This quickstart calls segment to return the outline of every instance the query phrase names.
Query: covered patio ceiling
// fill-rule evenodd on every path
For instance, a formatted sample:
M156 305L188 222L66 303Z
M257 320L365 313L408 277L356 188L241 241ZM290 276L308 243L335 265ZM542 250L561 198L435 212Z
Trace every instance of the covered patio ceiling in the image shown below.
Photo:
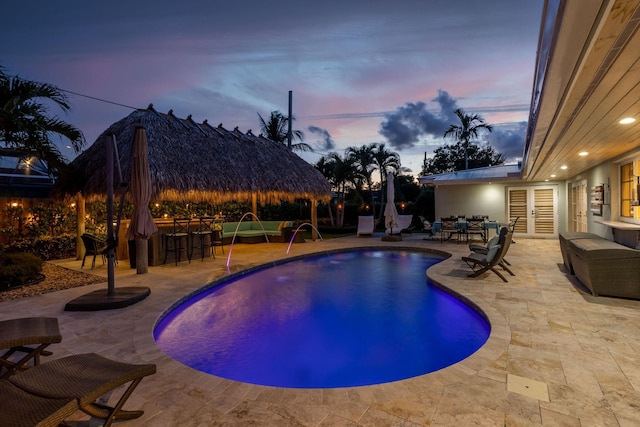
M582 0L578 1L552 0L545 3L548 10L558 5L558 14L554 21L548 12L542 26L536 74L522 176L525 181L543 181L547 179L569 179L601 163L615 158L635 148L640 148L640 22L640 0ZM631 124L623 125L618 122L625 117L633 117L637 120ZM545 41L546 34L552 35ZM589 154L581 156L581 151Z

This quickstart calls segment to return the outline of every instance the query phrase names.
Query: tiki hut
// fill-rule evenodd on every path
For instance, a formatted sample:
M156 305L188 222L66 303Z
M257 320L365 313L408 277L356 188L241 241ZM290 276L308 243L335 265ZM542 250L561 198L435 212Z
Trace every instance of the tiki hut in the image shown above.
M144 126L147 135L153 199L160 200L220 203L228 201L259 201L266 204L297 199L327 200L330 196L330 185L320 172L283 145L249 132L243 133L236 129L230 131L220 125L214 128L205 121L197 124L190 116L185 119L178 118L171 111L167 114L158 113L151 105L146 109L136 110L128 116L113 124L85 151L72 162L72 166L85 175L80 181L84 183L80 191L86 199L103 198L106 190L105 142L112 133L115 137L119 156L122 161L124 176L128 176L128 161L136 125Z
M146 109L139 109L112 125L101 134L94 143L71 163L77 174L73 179L78 184L72 185L68 182L57 183L59 192L78 194L78 236L84 232L84 200L104 200L107 190L106 144L115 138L124 178L128 178L133 138L136 126L145 127L148 144L149 165L152 184L152 200L219 204L230 201L251 202L253 212L257 215L257 203L271 204L298 199L308 199L312 200L311 221L314 226L313 235L317 238L317 200L330 200L330 185L321 173L282 144L277 143L262 136L256 136L250 131L243 133L237 129L227 130L220 125L216 127L209 125L206 120L202 123L196 123L190 116L185 119L178 118L170 111L166 114L158 112L151 105ZM78 237L77 242L77 256L81 256L82 247Z

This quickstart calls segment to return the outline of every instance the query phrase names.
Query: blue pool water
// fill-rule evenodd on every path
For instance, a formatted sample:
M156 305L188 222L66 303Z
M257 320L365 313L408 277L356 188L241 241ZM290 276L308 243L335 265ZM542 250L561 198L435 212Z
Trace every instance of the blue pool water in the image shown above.
M449 294L429 284L424 270L443 259L427 252L377 249L342 252L305 258L256 271L198 294L169 312L156 326L154 334L158 346L171 357L195 369L229 379L256 384L298 388L325 388L369 385L404 379L435 371L465 359L484 344L490 334L490 325L476 311Z

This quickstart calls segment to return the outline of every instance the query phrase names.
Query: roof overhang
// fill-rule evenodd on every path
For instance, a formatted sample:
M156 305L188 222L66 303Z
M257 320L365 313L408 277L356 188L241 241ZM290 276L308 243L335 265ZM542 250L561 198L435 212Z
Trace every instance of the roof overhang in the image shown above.
M533 96L525 148L522 178L528 181L543 181L547 179L568 179L602 163L613 159L640 147L640 42L640 0L583 0L579 1L547 0L545 6L539 45ZM618 122L624 117L636 117L636 122L630 125L622 125Z

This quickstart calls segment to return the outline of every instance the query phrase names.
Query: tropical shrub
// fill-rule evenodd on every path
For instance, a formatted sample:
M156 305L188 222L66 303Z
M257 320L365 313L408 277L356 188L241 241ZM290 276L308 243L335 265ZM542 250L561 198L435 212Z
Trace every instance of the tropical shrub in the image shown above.
M75 256L75 235L71 234L67 234L53 237L49 236L43 236L33 239L17 239L12 241L7 247L8 250L14 252L22 252L31 254L45 261L56 259L63 259Z
M0 251L0 291L9 289L27 284L39 278L41 274L43 261L39 258L31 254L25 253Z

